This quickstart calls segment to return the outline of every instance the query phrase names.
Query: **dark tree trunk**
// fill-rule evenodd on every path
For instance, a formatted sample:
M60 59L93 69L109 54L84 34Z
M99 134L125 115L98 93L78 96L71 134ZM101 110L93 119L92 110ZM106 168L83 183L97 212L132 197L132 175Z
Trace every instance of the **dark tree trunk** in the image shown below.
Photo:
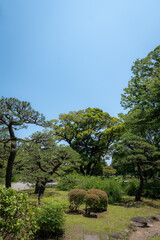
M141 167L139 163L137 165L138 169L138 173L140 178L140 184L137 190L135 198L135 201L140 201L141 199L143 188L144 184L144 180Z
M16 140L12 126L12 124L9 124L8 126L9 134L10 132L11 144L10 155L8 160L6 172L6 177L5 182L6 188L12 187L11 186L12 170L13 168L14 158L15 160L17 150L16 149Z
M11 186L11 184L12 172L14 160L16 156L16 151L17 153L16 148L16 142L12 142L11 145L11 149L10 154L7 165L6 174L5 182L6 188L12 187Z
M86 175L90 175L91 173L92 168L91 170L92 162L89 162L87 165L86 171Z
M45 188L47 181L44 181L40 183L40 186L38 196L38 202L40 205L40 201L43 196L45 189Z
M85 175L85 173L82 165L80 165L80 173L84 175Z
M37 180L35 185L35 189L34 194L38 194L40 190L40 185L38 180Z

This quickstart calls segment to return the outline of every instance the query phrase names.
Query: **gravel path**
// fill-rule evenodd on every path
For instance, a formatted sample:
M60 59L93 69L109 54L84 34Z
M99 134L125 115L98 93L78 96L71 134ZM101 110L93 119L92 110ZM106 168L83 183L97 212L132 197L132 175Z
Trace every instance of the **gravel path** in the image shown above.
M12 188L16 190L23 190L31 188L31 187L34 185L30 183L16 182L17 183L13 183L11 184L11 188Z

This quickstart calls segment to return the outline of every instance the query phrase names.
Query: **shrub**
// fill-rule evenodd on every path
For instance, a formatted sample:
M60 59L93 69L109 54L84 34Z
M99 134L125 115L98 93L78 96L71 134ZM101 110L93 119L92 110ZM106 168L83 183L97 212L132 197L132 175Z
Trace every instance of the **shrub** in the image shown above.
M45 237L43 236L49 237L53 235L59 234L62 232L64 223L64 210L66 206L66 203L63 202L49 201L44 204L41 207L37 208L37 213L36 220L39 227L39 232L38 232L40 236Z
M108 180L107 178L104 182L104 188L100 188L103 190L107 193L109 199L109 203L111 203L120 202L122 198L122 195L123 191L122 191L120 183L119 183L114 180Z
M85 195L86 195L86 191L81 189L74 189L70 191L69 194L70 209L71 211L75 211L77 210L79 206L83 204Z
M135 196L136 195L136 191L137 191L139 185L138 181L131 181L133 182L129 182L126 187L126 193L130 196Z
M108 197L106 193L103 191L99 189L91 189L87 191L87 193L92 194L96 194L99 198L99 202L97 206L97 209L102 210L107 210L108 201Z
M121 201L122 197L122 191L121 184L113 179L107 179L109 178L103 179L100 178L102 177L88 176L84 176L77 174L69 174L71 175L67 175L67 179L65 178L61 178L59 179L57 187L61 190L65 190L80 189L86 190L86 191L90 189L100 189L106 192L108 196L109 202L110 203ZM68 182L67 180L68 178Z
M86 204L86 214L91 212L92 211L98 210L97 209L98 204L99 206L100 199L98 195L92 193L88 193L88 195L87 193L84 199ZM90 209L87 208L89 205Z
M158 179L155 178L151 180L144 184L143 196L149 198L156 199L160 199L160 179L156 178Z
M10 188L8 189L0 187L0 236L4 239L12 239L17 240L22 239L26 240L29 239L29 240L33 238L34 233L37 231L38 227L35 220L35 215L34 210L30 203L27 199L26 195L21 193L18 193L14 190Z

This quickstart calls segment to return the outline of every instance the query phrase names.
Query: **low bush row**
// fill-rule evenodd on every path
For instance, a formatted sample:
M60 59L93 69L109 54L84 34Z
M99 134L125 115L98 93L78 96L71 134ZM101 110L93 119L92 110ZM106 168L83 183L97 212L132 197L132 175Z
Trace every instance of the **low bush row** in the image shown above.
M74 189L69 192L69 196L70 208L71 211L75 211L81 206L79 205L85 204L85 212L87 213L91 213L89 212L93 211L107 210L108 201L108 197L106 193L104 191L97 189L91 189L87 191L86 191L82 189Z
M102 179L101 177L89 176L84 176L77 174L69 174L71 175L67 175L67 177L63 177L59 179L58 180L57 188L64 191L69 191L73 189L82 189L86 191L87 191L90 189L100 189L107 193L109 201L109 203L112 203L121 201L122 197L123 190L120 183L116 181L113 179L107 179L109 178Z
M62 230L64 222L64 208L70 204L62 202L48 201L41 206L37 208L30 203L27 199L26 194L18 193L14 190L10 188L8 189L0 187L0 240L27 240L36 239L37 236L44 237L42 236L48 237L59 234Z

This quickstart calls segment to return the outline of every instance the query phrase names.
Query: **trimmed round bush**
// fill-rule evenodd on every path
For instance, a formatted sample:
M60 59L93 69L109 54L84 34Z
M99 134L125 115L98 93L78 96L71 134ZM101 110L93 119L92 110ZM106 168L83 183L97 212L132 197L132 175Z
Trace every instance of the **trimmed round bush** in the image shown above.
M107 210L108 201L108 197L106 193L106 192L103 191L99 189L91 189L87 191L87 193L92 194L96 194L99 198L99 204L97 205L97 209L102 210Z
M86 213L90 213L92 211L98 210L97 209L98 204L99 206L100 200L100 199L98 195L92 193L88 193L88 195L87 193L84 199L86 204L86 207ZM90 207L90 209L87 208L88 207Z
M21 240L19 239L29 240L33 239L35 233L38 229L37 222L36 224L35 218L35 214L34 210L35 210L31 204L28 200L26 194L18 193L14 190L10 188L8 189L1 187L0 188L0 238L4 239L8 239Z
M82 189L74 189L69 192L69 197L70 207L69 207L71 211L76 211L80 205L82 205L84 202L84 198L86 194L86 191Z

